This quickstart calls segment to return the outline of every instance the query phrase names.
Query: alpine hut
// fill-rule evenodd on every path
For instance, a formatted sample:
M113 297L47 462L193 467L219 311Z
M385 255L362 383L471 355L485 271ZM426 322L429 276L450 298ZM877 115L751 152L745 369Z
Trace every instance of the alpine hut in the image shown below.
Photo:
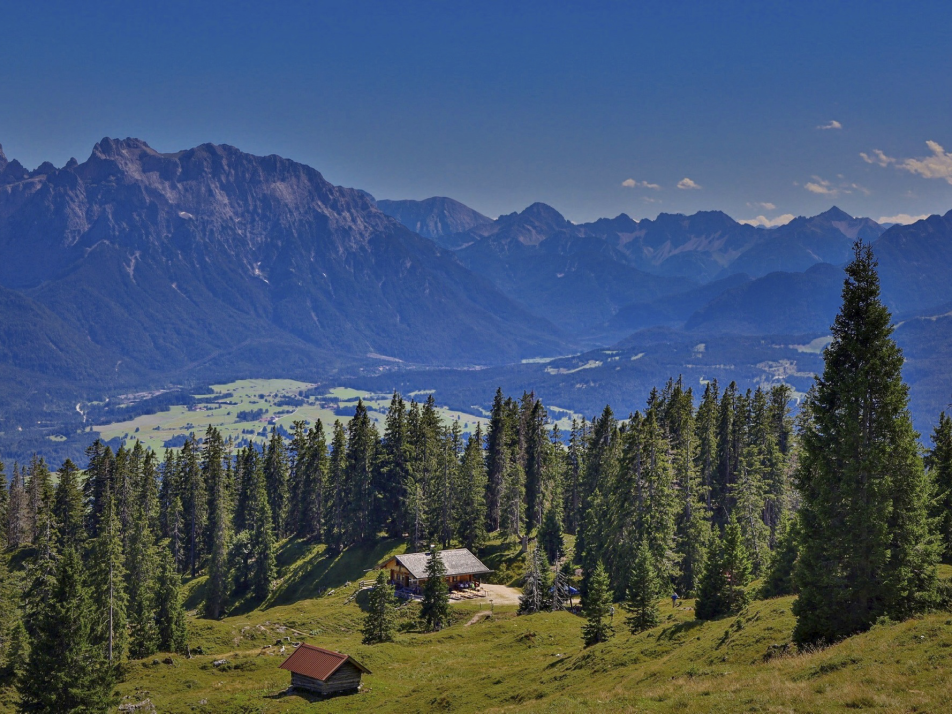
M291 672L291 686L324 695L358 691L360 687L362 674L372 674L369 670L348 655L307 644L301 644L279 667Z
M493 572L466 548L436 551L446 570L445 580L450 588L466 583L478 581L480 576ZM430 552L420 552L407 554L395 555L382 564L381 568L389 572L391 583L400 587L413 589L422 586L427 578L427 564L430 557Z

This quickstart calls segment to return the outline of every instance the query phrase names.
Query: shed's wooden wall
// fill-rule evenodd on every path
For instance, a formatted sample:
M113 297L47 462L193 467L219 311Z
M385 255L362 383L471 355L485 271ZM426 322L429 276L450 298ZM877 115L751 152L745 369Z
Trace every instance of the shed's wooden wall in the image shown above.
M291 681L292 687L309 690L321 694L331 694L360 689L362 671L349 662L344 662L327 681L323 681L292 672Z

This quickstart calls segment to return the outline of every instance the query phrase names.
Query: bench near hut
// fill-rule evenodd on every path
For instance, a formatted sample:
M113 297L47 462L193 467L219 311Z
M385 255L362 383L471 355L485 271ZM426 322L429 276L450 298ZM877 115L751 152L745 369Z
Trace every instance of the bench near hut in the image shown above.
M466 548L436 551L446 570L444 578L451 590L462 589L478 585L481 576L491 573L491 569L486 566ZM393 556L381 565L381 569L389 572L390 582L400 590L419 592L427 578L427 564L430 557L430 552L420 552Z
M296 689L301 689L324 695L352 692L356 692L361 687L361 674L372 674L369 670L348 655L307 644L301 644L279 667L291 672L291 686Z

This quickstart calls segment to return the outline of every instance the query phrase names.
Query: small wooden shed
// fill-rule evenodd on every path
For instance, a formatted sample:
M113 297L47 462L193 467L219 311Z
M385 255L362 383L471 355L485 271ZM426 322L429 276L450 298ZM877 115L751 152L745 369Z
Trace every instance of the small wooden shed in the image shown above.
M279 667L291 672L291 686L324 695L335 694L360 690L362 674L371 674L369 670L348 655L307 644L301 644Z

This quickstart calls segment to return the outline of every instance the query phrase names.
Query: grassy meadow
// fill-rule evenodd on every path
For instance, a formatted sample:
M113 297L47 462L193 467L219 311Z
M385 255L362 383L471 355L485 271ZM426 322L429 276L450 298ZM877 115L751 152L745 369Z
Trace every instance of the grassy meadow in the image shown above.
M401 608L396 642L374 646L361 645L360 629L367 592L357 593L357 583L374 575L365 569L406 548L404 542L386 541L373 548L352 549L332 559L321 547L290 541L282 544L279 561L281 578L269 601L258 607L236 602L220 622L189 616L191 659L175 655L167 665L165 655L127 663L120 691L127 704L149 698L160 712L606 712L947 712L952 698L952 616L941 612L902 623L887 623L831 647L798 655L787 646L794 623L791 597L754 602L741 615L708 622L694 621L691 599L672 609L670 601L661 601L662 625L633 636L623 627L624 611L616 605L614 639L587 649L580 638L581 617L565 612L516 617L514 606L495 606L492 617L486 617L487 602L454 604L452 625L439 633L423 634L416 625L416 603ZM350 653L371 670L360 693L321 700L286 691L290 675L277 667L298 640ZM496 567L519 570L519 548L513 543L494 543L490 550ZM190 609L199 606L204 577L184 585Z
M322 394L314 395L316 384L284 379L250 379L212 386L212 393L193 395L203 403L174 406L168 410L92 428L104 440L118 438L125 444L136 440L162 454L165 441L193 433L200 437L210 425L218 428L225 438L265 442L272 426L281 426L290 432L295 421L302 420L313 423L320 419L328 426L338 419L345 423L349 420L358 399L363 399L371 417L381 430L391 396L340 387L331 388ZM473 432L477 424L486 422L485 415L460 412L441 407L438 411L445 421L459 420L464 432ZM404 397L421 401L427 398L427 392L416 392ZM240 412L246 412L245 418L239 419ZM254 418L247 418L247 413L252 413Z

